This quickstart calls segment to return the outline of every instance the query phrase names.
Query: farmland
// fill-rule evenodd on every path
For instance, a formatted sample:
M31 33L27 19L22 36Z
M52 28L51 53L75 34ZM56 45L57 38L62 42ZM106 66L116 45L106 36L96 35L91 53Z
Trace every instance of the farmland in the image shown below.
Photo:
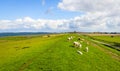
M32 36L19 36L5 37L1 37L0 40L0 71L91 71L120 71L120 52L114 49L112 49L108 47L98 43L93 42L90 37L85 36L80 34L81 35L75 34L55 34L57 35L53 35L47 36L48 35ZM118 43L120 42L119 37L120 39L119 35L112 38L108 36L92 36L93 38L97 40L100 39L101 41L105 40L104 41L109 43L118 42ZM82 44L82 48L76 48L73 46L73 42L76 41L80 42ZM69 41L66 39L71 36L73 36L73 39ZM79 49L82 53L83 51L83 55L78 54L77 52ZM85 47L89 47L89 51L87 52L85 51ZM85 39L81 42L78 39L79 36L81 39ZM114 40L112 39L114 38Z

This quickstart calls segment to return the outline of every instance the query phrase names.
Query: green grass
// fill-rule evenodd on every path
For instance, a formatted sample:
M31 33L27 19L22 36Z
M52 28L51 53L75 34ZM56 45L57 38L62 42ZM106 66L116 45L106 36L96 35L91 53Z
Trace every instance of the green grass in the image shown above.
M90 36L89 37L95 40L109 44L114 47L110 47L119 51L120 51L120 47L119 49L120 45L120 35L100 35L102 36L98 35L100 36L95 35L94 37L94 34Z
M107 42L112 43L120 43L120 36L119 35L117 36L112 36L114 37L108 36L102 35L104 36L90 36L93 37L95 39Z
M80 44L82 44L82 48L81 49L75 48L73 46L73 41L77 41L78 35L74 34L63 34L65 35L60 35L48 37L43 37L39 36L34 38L20 39L18 38L20 37L15 37L15 38L20 40L14 40L14 38L12 37L7 40L7 38L3 38L8 41L0 44L0 71L120 71L120 62L112 57L111 55L106 54L106 52L102 51L98 48L91 44L86 44L86 41L90 41L88 40L84 41ZM70 41L67 41L67 37L72 36L70 35L74 36L74 39ZM77 50L79 50L83 52L83 55L81 55L77 53ZM85 47L88 46L89 48L89 52L85 52ZM84 38L84 37L79 35L79 37ZM4 39L0 39L1 42ZM10 39L12 40L9 40Z
M33 38L43 36L41 35L28 35L24 36L12 36L0 37L0 42L5 41L13 41L24 40Z
M99 35L99 36L97 36L93 34L91 36L88 36L88 35L82 35L82 38L85 38L86 40L89 40L91 42L98 45L99 46L104 49L114 53L118 55L118 56L120 56L120 52L118 50L115 49L98 43L99 43L91 41L94 39L95 40L103 42L108 43L108 44L119 47L119 42L118 45L115 45L118 42L114 40L118 40L119 37L118 37L118 35L117 36L115 34L113 39L114 39L113 41L112 40L110 40L111 39L111 36L110 35ZM110 38L110 39L106 39L106 36L107 38ZM112 41L111 43L110 41ZM116 43L113 43L116 42ZM98 39L98 38L100 38ZM107 40L105 41L105 40ZM117 37L117 38L116 37ZM104 39L105 39L105 40ZM110 40L110 41L109 41ZM114 42L113 42L114 41Z

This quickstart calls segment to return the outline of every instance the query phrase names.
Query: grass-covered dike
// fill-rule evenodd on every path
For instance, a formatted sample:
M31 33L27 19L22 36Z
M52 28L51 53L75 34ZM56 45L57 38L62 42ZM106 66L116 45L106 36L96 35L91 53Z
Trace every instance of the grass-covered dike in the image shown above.
M4 37L0 38L0 71L120 71L120 52L116 50L107 48L107 47L97 43L94 43L90 38L80 34L81 35L75 34L57 34L53 35L53 34L49 36L47 35L43 36L23 36L25 37L20 36L12 37ZM73 46L73 42L75 41L79 42L82 46L82 48L76 48ZM66 39L71 36L73 36L73 39L69 41ZM87 52L85 51L85 47L89 47L89 51ZM81 55L77 52L78 50L82 52L84 54L82 55ZM78 40L78 37L82 39L85 39L83 40Z

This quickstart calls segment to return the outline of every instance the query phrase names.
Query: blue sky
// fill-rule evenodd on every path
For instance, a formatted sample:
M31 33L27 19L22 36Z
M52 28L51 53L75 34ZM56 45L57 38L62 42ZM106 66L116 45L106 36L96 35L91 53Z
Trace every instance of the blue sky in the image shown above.
M115 1L111 0L99 0L101 1L95 0L55 0L0 0L0 32L61 32L72 31L77 30L75 31L89 32L93 32L97 31L104 32L119 32L120 30L120 8L120 1L118 0Z
M62 19L64 17L66 19L68 19L82 14L79 12L72 12L58 9L57 6L57 5L60 0L45 0L45 5L42 4L43 0L1 0L0 3L0 11L1 9L0 14L0 19L11 19L9 20L13 19L11 20L18 18L22 18L28 16L33 18L36 19L40 18L45 19ZM53 14L46 14L46 11L51 8L51 13Z

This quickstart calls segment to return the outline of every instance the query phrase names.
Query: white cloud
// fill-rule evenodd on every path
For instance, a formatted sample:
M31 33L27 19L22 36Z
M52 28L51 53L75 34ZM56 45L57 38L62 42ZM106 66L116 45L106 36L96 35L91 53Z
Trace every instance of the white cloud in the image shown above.
M0 20L0 29L4 30L5 29L9 28L9 24L7 23L10 23L10 20Z
M79 11L89 14L87 13L91 13L91 16L93 12L93 16L96 12L96 16L97 15L103 18L108 17L116 17L120 16L120 0L62 0L62 1L58 3L58 8L65 10L72 11L76 11L74 12Z
M75 31L73 30L80 31L112 31L119 32L120 30L120 0L63 0L57 4L60 9L71 11L81 11L85 13L84 15L79 16L69 19L61 19L56 20L40 19L34 19L30 17L18 18L20 19L12 20L0 20L0 31L5 31L9 30L14 31L46 31ZM52 7L45 12L47 13L51 13L51 10L53 9ZM43 1L43 5L45 4L45 0L41 0Z
M0 20L0 31L4 30L4 31L8 30L12 30L12 29L16 31L16 30L21 31L21 30L24 31L28 30L37 31L35 30L40 31L46 31L44 30L51 31L75 31L73 30L82 31L114 31L119 32L120 30L120 17L104 17L105 13L100 13L96 12L98 13L88 13L84 15L75 17L76 18L69 19L67 20L63 19L59 20L55 20L39 19L33 19L29 17L26 17L22 19L10 20Z
M120 0L62 0L62 1L58 3L58 8L63 9L61 10L73 11L78 12L82 12L86 13L82 16L79 16L75 18L74 19L73 24L74 22L74 25L72 24L71 28L77 27L75 28L79 27L78 26L85 29L85 28L89 30L96 31L120 31L119 26L120 28L120 20L119 22L120 18Z
M59 2L58 7L65 10L76 11L83 11L88 12L103 11L108 11L115 10L113 11L117 10L120 10L119 6L120 8L120 0L62 0L62 2Z
M10 30L14 29L16 32L16 29L20 31L21 30L26 30L30 29L31 30L32 28L34 32L34 30L38 30L45 31L43 29L51 31L49 30L64 30L68 29L66 21L68 20L54 20L40 19L36 19L36 20L29 17L26 17L22 19L10 20L0 20L0 31L3 30Z
M15 31L24 31L29 30L36 31L47 31L45 30L52 31L75 31L73 30L82 31L112 31L119 32L120 30L120 0L63 0L57 4L60 9L71 11L80 11L85 12L85 14L80 16L75 17L70 19L61 19L56 20L40 19L34 19L30 17L18 18L20 19L12 20L0 20L0 31L4 31L8 30ZM53 8L52 7L45 13L51 13L51 11ZM42 0L44 5L44 1L46 0Z
M27 30L31 30L31 28L34 32L34 30L38 30L42 31L47 30L51 31L52 30L57 31L61 30L61 31L65 30L69 31L73 30L72 31L76 30L81 31L115 31L119 32L120 30L120 0L62 0L62 1L58 3L58 8L65 10L72 11L80 11L85 12L85 14L81 16L78 16L74 18L68 19L55 20L39 19L33 19L29 17L24 17L23 19L9 20L0 20L0 30L6 30L15 29L19 29L19 31L23 29L26 31ZM47 13L51 13L51 10L54 9L50 7L46 12ZM42 5L45 5L45 0L42 0Z

